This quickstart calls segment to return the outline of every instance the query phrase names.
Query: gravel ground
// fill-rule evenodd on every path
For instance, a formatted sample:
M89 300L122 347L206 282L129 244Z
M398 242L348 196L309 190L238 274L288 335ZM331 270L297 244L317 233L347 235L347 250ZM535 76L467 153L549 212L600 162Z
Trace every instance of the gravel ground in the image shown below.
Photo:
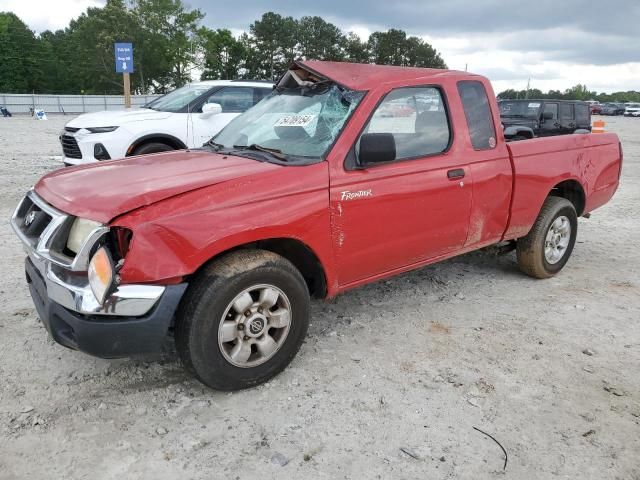
M309 336L292 365L272 382L250 391L228 394L210 391L184 374L174 354L155 359L104 361L62 348L49 339L34 310L24 281L22 248L5 220L0 226L0 254L4 265L0 286L0 479L88 478L211 479L293 478L334 479L512 478L517 479L640 479L640 263L638 206L640 202L640 119L607 118L607 128L620 133L625 149L623 184L612 202L581 221L578 242L569 264L558 277L540 282L519 274L513 254L497 257L488 252L474 253L347 293L328 303L315 302ZM0 217L8 219L19 199L41 175L60 166L57 134L69 117L53 117L45 122L18 117L0 120ZM492 434L508 452L508 465L498 444L473 428Z

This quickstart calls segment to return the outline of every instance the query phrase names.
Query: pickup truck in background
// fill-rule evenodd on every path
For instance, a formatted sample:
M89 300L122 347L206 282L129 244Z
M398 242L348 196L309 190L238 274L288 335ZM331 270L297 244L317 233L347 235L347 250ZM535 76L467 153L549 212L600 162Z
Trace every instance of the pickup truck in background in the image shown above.
M587 133L591 131L591 114L588 102L568 100L548 100L524 99L522 100L502 100L498 102L500 110L501 121L504 128L503 135L507 140L512 141L522 140L537 137L561 135L577 133Z
M17 206L11 224L27 249L26 276L36 308L51 337L64 346L108 359L157 351L171 331L184 367L212 389L235 390L264 382L286 367L300 348L308 327L310 297L331 298L346 290L494 244L514 246L521 271L535 278L553 277L566 265L576 242L579 219L609 201L618 187L622 161L622 148L616 134L557 136L507 144L502 133L499 109L488 79L467 72L298 60L284 74L269 97L231 122L203 148L144 156L59 170L44 176Z

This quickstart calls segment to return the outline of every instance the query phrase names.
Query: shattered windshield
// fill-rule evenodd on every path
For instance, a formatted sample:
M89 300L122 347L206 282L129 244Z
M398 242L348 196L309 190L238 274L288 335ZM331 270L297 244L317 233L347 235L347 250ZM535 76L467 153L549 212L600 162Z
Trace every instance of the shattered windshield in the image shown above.
M289 161L323 158L337 137L345 123L364 95L363 93L342 88L334 84L327 83L309 88L304 87L279 89L227 125L209 144L218 149L245 150L259 151L263 153L272 153L278 160Z
M499 101L500 115L503 117L526 118L537 118L540 110L541 102L531 101Z

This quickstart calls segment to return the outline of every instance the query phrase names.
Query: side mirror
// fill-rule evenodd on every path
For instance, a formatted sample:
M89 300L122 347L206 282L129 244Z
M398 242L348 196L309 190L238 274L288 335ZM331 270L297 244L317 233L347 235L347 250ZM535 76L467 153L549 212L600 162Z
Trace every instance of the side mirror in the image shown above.
M396 156L396 148L394 135L390 133L368 133L361 136L360 141L358 158L361 165L384 162L395 160Z
M553 112L544 112L543 115L543 120L550 120L554 118Z
M202 107L202 114L201 116L205 118L214 115L219 114L222 112L222 108L220 104L216 103L205 103Z

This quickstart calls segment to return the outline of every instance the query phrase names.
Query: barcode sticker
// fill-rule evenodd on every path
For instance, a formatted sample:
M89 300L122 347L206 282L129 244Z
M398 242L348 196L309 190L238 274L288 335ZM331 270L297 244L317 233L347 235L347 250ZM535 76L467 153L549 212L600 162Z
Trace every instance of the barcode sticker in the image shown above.
M304 127L310 124L314 119L316 115L289 115L280 118L273 126L280 127L287 126Z

